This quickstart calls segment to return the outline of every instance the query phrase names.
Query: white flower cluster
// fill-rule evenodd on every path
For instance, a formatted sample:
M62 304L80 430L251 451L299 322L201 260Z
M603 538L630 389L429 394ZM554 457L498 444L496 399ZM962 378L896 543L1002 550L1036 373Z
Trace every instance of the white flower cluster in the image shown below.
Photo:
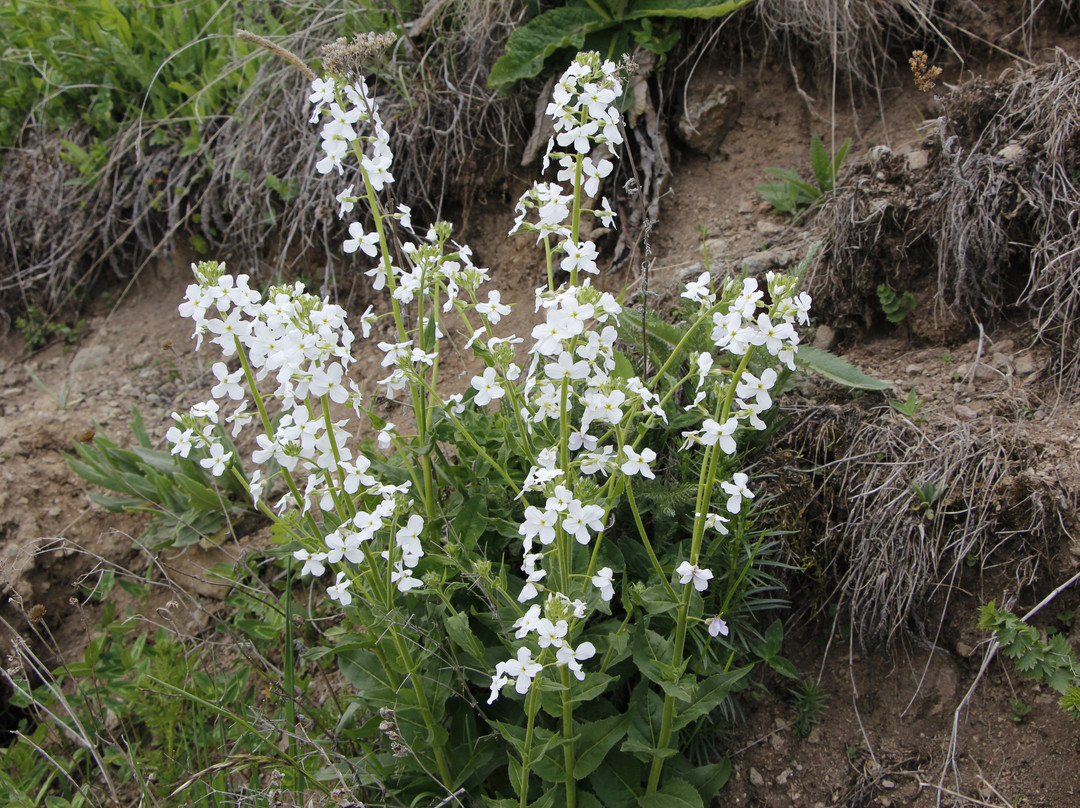
M357 385L346 377L354 336L345 321L345 309L305 292L302 284L271 288L266 299L248 287L248 277L224 274L225 265L206 262L192 266L197 282L189 285L179 313L194 320L197 341L210 334L226 358L239 353L245 366L231 373L223 361L212 366L217 383L211 390L212 399L172 417L181 424L167 433L174 454L186 456L194 445L210 453L201 463L219 476L230 457L214 434L220 418L219 399L240 402L224 420L233 425L233 438L256 417L241 382L247 367L256 383L272 378L276 386L270 393L254 395L261 427L251 461L263 467L272 461L305 487L288 491L275 503L279 514L294 508L305 514L314 509L332 512L341 493L350 497L349 520L323 538L323 547L297 550L296 558L304 563L303 574L322 575L327 564L339 567L343 559L355 565L363 560L361 545L375 537L376 532L404 517L410 484L382 485L369 472L371 461L363 455L352 455L345 421L331 422L327 402L350 406L358 413L363 400ZM414 514L396 535L392 558L389 549L381 553L393 567L391 578L401 592L422 584L410 572L424 552L418 542L424 519ZM352 601L347 573L338 571L336 582L327 593L344 607ZM249 486L254 503L259 506L269 480L260 468L252 474ZM369 512L356 511L352 498L361 495L378 498L378 505ZM274 428L266 416L267 400L276 400L280 416Z
M559 165L558 182L537 182L519 201L513 232L536 232L538 241L551 239L571 282L558 290L537 290L537 310L544 310L545 321L534 328L531 362L524 384L525 402L520 411L521 421L541 434L565 435L564 421L580 411L580 420L570 424L569 441L540 451L519 496L540 492L544 503L527 504L519 532L522 538L524 583L517 600L525 604L548 592L544 613L534 604L517 624L517 639L528 639L538 647L521 646L514 658L498 664L491 686L491 700L512 680L518 693L526 693L544 664L545 648L556 647L556 663L569 665L580 678L580 662L593 655L591 643L572 651L565 637L575 633L574 621L586 617L572 612L565 625L549 612L570 598L554 587L545 565L569 550L559 544L563 537L586 546L603 531L608 515L604 488L580 482L588 476L616 474L654 478L655 451L630 444L636 436L630 426L641 416L668 420L657 397L641 379L613 375L618 302L577 279L578 272L595 273L597 252L593 242L577 240L574 211L580 208L580 192L595 198L600 180L612 172L610 160L593 156L622 141L615 101L622 92L615 65L591 55L579 56L557 83L546 113L554 119L556 135L548 144L544 170L554 161ZM698 384L690 409L695 409L714 391L721 398L730 390L732 371L714 369L714 356L726 353L737 361L758 346L792 369L799 339L793 323L806 323L810 297L797 292L797 282L785 276L768 275L768 299L754 278L728 281L719 295L713 292L708 272L687 286L686 296L711 317L713 350L697 357ZM706 417L700 429L684 432L686 445L717 446L727 455L736 454L736 431L744 422L756 429L766 428L760 416L773 405L770 393L779 377L771 366L754 375L744 364L737 373L731 415L722 423ZM745 472L721 483L729 514L740 514L744 501L754 498ZM704 592L714 573L684 560L676 570L680 583ZM476 403L482 405L505 395L493 371L473 379ZM588 580L604 602L613 599L615 583L611 567L588 573ZM615 217L606 198L596 209L585 210L608 226ZM705 526L727 534L727 517L707 512ZM727 624L717 616L708 626L713 636L727 635ZM558 183L572 181L570 192Z

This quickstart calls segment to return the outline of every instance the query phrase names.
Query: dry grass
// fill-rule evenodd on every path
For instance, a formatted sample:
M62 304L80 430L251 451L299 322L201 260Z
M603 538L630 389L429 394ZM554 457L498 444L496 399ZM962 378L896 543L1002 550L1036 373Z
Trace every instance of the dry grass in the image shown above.
M154 255L193 240L255 275L323 269L323 285L332 286L340 258L334 245L344 237L333 198L338 189L315 174L317 131L307 123L306 81L295 68L268 53L258 52L258 76L230 114L202 121L199 148L182 156L179 145L149 146L155 125L136 121L111 144L109 161L96 182L79 184L80 172L61 158L60 135L29 129L21 146L6 153L0 180L0 315L6 318L32 304L51 314L85 293L107 267L118 281L133 278ZM487 74L510 30L521 21L523 5L515 0L469 0L458 3L428 3L428 14L406 26L408 33L375 68L375 86L395 152L396 197L414 206L419 222L433 217L452 204L468 206L481 185L496 178L521 134L526 106L521 95L499 100L486 87ZM313 63L322 45L352 31L340 31L341 13L331 4L313 9L307 27L277 43ZM67 131L62 136L89 150L89 138ZM271 187L266 177L275 177L287 200ZM183 121L163 125L184 127Z
M814 282L815 299L825 303L844 325L871 325L877 283L920 291L928 280L937 318L970 331L980 323L991 323L1011 308L1030 318L1038 340L1056 346L1059 389L1067 393L1080 381L1080 287L1075 283L1080 264L1080 62L1059 49L1045 66L1010 70L996 81L974 80L943 100L946 113L935 125L930 168L911 174L901 159L889 154L857 169L821 211L816 222L826 244Z
M1053 482L1033 472L1021 426L1010 423L982 431L948 417L929 412L926 421L918 424L885 406L867 410L855 406L813 405L797 410L786 443L816 466L817 503L825 512L816 547L802 549L819 568L838 606L848 609L861 643L870 646L887 642L902 631L933 641L950 593L971 564L987 567L1004 559L1018 586L1031 582L1052 538L1062 535L1065 503ZM933 484L935 494L920 497L915 488Z

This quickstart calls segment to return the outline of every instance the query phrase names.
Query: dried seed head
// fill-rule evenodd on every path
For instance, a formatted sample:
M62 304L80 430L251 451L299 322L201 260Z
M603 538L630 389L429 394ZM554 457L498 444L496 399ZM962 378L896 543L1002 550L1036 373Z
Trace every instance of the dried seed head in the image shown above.
M342 37L322 47L324 70L329 73L345 77L359 73L363 62L370 57L378 55L396 41L396 35L390 32L378 33L365 32L356 34L351 42Z
M928 56L923 50L917 50L912 53L909 63L918 89L923 92L930 92L936 85L936 81L943 71L937 66L928 66Z

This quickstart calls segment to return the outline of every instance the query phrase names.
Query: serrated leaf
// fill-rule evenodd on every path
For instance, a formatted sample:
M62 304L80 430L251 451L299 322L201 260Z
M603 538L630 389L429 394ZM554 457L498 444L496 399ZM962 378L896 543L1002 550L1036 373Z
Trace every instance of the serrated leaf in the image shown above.
M796 363L801 369L813 372L826 379L854 389L881 391L890 389L894 382L882 380L869 376L844 359L824 350L810 346L799 346L795 359Z

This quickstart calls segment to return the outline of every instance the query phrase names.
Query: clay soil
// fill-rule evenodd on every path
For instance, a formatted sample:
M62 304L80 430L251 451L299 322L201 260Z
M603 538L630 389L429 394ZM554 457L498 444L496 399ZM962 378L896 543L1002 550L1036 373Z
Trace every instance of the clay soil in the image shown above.
M1056 694L1019 678L1011 664L992 659L959 716L957 709L979 674L989 639L975 628L979 604L1010 594L1021 613L1076 571L1069 533L1065 526L1042 550L1035 584L1019 589L1008 562L997 571L976 569L931 601L924 616L931 626L922 640L901 632L892 643L866 650L843 617L798 598L808 588L795 579L785 654L827 694L827 706L807 738L796 737L786 681L768 677L742 704L744 716L721 745L733 755L734 775L719 804L762 807L983 805L1064 808L1080 804L1080 728L1056 707ZM195 352L188 323L176 316L193 256L177 253L141 274L116 306L98 301L75 347L57 343L29 354L14 331L0 342L0 614L12 631L29 633L25 610L40 603L60 653L77 655L92 631L94 612L79 603L81 584L106 564L142 572L158 564L194 595L185 626L194 631L223 611L222 590L202 579L201 570L261 545L265 532L230 538L222 547L155 556L133 546L144 522L137 516L110 514L87 501L87 485L69 470L60 453L97 428L122 445L130 439L131 409L137 407L160 444L173 413L204 397L212 356ZM747 256L806 253L810 221L793 224L769 210L752 186L767 181L766 167L806 167L810 134L854 140L851 163L859 162L871 147L884 144L900 155L924 148L920 119L937 114L933 100L917 92L903 71L888 76L880 94L840 101L830 114L828 83L811 86L814 105L801 96L782 60L738 64L718 58L702 62L694 81L736 82L744 103L736 124L715 154L696 154L671 134L672 174L650 242L654 263L649 284L660 307L676 298L679 281L704 270L703 231L713 272L736 272ZM929 409L964 419L1028 420L1039 473L1054 476L1070 503L1077 498L1080 408L1055 395L1046 352L1028 348L1026 323L1002 320L985 333L934 333L931 300L921 299L919 323L904 330L882 325L870 330L839 329L829 339L834 351L868 372L896 383L881 405L914 389ZM471 205L468 239L514 312L506 330L527 333L542 259L526 239L507 241L513 199L536 170L532 165L505 179L505 188ZM948 83L996 76L1009 60L989 51L982 62L946 65ZM601 278L611 290L638 283L636 270L619 270ZM1048 616L1077 608L1079 592L1065 591L1047 610ZM361 355L354 369L358 377L373 378L379 369L376 355ZM825 384L799 389L844 404L846 393ZM972 362L997 355L995 373L976 374ZM1011 697L1032 706L1028 715L1010 717ZM1077 42L1051 31L1047 39L1078 53ZM831 326L829 311L817 310L816 325ZM465 387L471 367L463 367L454 384Z

